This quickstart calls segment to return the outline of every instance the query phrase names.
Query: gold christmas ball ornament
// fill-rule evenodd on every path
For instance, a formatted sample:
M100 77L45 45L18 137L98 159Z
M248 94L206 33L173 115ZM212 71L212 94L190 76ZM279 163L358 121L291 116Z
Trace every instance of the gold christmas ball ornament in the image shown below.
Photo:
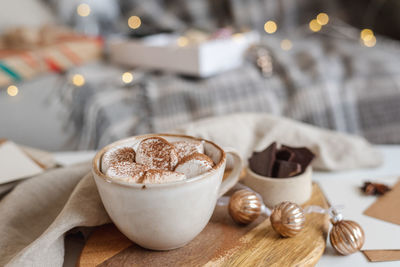
M228 206L229 213L233 220L237 223L244 224L248 224L254 221L258 218L261 213L262 206L263 204L260 198L253 192L249 190L244 189L236 191L231 197Z
M332 221L333 226L331 230L329 235L331 244L337 252L343 255L348 255L356 252L360 250L364 244L365 238L364 232L361 226L357 223L353 221L349 220L340 220L336 221Z
M275 231L284 237L292 237L296 235L301 232L304 227L305 221L305 214L302 208L298 205L294 203L286 201L281 203L274 207L270 216L271 225Z

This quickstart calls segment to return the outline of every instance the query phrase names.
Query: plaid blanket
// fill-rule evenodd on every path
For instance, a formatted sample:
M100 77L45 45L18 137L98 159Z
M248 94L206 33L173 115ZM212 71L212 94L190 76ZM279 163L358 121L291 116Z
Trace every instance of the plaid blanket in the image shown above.
M78 134L77 147L81 149L94 149L124 137L143 133L165 131L184 123L210 116L215 116L237 112L263 112L291 118L322 127L363 136L373 143L400 143L400 49L397 43L385 41L378 37L377 47L369 48L361 46L358 41L358 32L349 28L339 34L341 27L332 25L325 31L326 35L301 36L293 41L293 48L289 51L283 51L280 47L281 36L277 35L265 38L262 42L272 53L274 72L270 78L263 77L254 63L250 61L238 69L206 79L195 79L169 74L134 72L136 82L130 87L124 87L119 82L123 70L111 66L99 65L83 67L82 73L93 71L94 75L86 75L87 79L85 86L66 90L69 95L69 107L71 113L68 121L75 125ZM352 39L344 36L357 36Z

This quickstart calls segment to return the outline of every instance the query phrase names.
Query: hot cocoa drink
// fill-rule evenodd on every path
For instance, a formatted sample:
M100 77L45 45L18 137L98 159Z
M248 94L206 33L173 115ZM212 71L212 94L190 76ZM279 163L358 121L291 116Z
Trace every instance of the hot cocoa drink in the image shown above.
M223 149L213 142L183 135L165 134L136 136L121 140L107 146L99 151L93 159L92 171L93 177L103 204L111 219L121 232L138 245L152 250L169 250L181 247L191 241L204 229L213 213L217 200L238 182L242 166L242 161L238 153L229 148ZM231 170L224 178L225 167Z

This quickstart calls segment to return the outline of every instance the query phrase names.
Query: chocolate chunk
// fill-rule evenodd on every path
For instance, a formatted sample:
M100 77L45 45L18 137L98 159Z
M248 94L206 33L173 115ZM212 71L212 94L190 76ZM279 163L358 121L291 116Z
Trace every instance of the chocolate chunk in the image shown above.
M274 164L273 170L272 177L281 178L285 178L292 177L301 173L302 171L301 165L299 163L287 161L280 160L276 160Z
M293 161L293 160L295 156L294 152L293 152L289 149L287 147L283 147L279 149L276 154L276 159L286 161Z
M277 146L276 142L274 142L264 150L260 152L254 152L250 158L249 161L249 166L252 171L260 175L270 177L272 176L272 171L273 167L276 157Z
M287 149L294 153L294 158L290 161L298 163L301 165L301 171L304 172L305 170L309 165L311 163L315 156L308 148L304 147L298 147L298 148L282 145L282 149L283 148Z
M278 151L276 141L268 147L264 150L260 152L254 152L252 156L249 160L249 166L251 170L260 175L268 177L285 178L294 176L303 173L309 165L315 156L310 150L304 147L300 147L296 148L283 145Z

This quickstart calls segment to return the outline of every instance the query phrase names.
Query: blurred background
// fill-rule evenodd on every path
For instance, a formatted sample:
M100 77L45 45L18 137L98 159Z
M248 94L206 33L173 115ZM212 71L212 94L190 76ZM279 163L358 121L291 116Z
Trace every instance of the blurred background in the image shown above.
M132 0L2 0L0 4L0 137L25 145L51 151L96 149L123 137L150 132L161 132L201 118L239 112L262 112L291 118L325 128L363 136L373 143L400 143L400 15L400 2L396 0L211 0L150 0L146 1Z

